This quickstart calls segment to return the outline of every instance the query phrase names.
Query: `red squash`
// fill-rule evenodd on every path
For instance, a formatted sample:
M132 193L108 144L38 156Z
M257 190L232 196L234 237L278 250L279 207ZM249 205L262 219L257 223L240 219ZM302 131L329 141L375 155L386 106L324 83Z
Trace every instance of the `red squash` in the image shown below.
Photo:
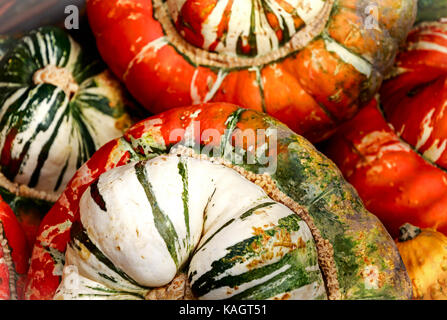
M345 176L356 188L369 210L377 215L388 228L392 235L397 237L400 226L406 222L426 228L430 227L447 234L447 59L447 20L437 22L424 23L415 28L409 35L405 50L399 54L392 78L386 81L381 91L380 106L375 100L352 120L344 125L327 145L327 154L338 164Z
M23 297L23 292L26 276L28 269L30 254L25 235L16 217L11 209L5 201L0 197L0 300L19 299Z
M217 1L171 0L166 1L156 0L89 0L87 9L90 23L102 56L116 75L126 84L130 92L151 112L158 113L173 107L210 102L227 102L266 112L287 124L291 129L313 141L320 141L327 137L340 122L352 117L363 103L369 101L381 83L385 71L392 65L398 46L404 39L415 18L416 0L383 0L372 3L358 0L275 0L268 1L236 0Z

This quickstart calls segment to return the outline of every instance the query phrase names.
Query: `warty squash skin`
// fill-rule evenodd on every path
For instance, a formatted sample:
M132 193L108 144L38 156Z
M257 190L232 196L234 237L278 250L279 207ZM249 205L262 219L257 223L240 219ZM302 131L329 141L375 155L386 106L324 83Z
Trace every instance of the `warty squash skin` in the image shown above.
M368 101L378 89L386 72L392 64L399 45L405 38L414 20L416 12L416 0L383 0L371 2L360 0L227 0L221 1L163 0L89 0L86 5L89 20L103 58L112 70L125 84L134 97L152 113L157 114L170 108L209 102L226 102L265 112L287 124L290 128L313 142L325 139L339 123L352 117L364 103Z
M433 229L421 229L406 223L401 228L400 236L396 243L412 282L414 299L429 300L447 300L447 237L443 234Z
M26 277L29 265L30 251L24 232L19 223L13 211L4 200L0 196L0 300L14 300L23 298L23 292L26 281Z
M163 160L160 156L169 153L174 153L182 148L190 153L179 153L189 159L203 157L198 153L211 146L217 147L217 154L201 161L216 161L220 164L232 169L254 184L253 188L261 187L273 201L280 202L299 216L309 228L316 246L319 266L327 288L326 294L329 299L407 299L411 297L412 288L394 242L377 218L366 211L354 189L345 182L336 166L315 149L310 143L276 120L262 113L223 103L219 104L206 104L174 109L140 122L129 130L122 138L112 141L103 147L84 165L79 169L58 201L43 221L33 252L26 293L28 299L52 299L61 282L65 264L77 263L81 261L77 256L89 257L91 252L96 252L94 256L104 256L113 262L103 278L103 285L111 287L111 271L114 267L113 278L118 280L116 267L124 265L107 253L104 245L97 241L105 241L105 235L99 231L97 239L93 228L83 234L80 225L86 227L86 219L102 208L119 208L115 206L107 206L108 201L119 201L104 188L115 188L114 183L105 183L115 175L126 181L128 176L135 182L135 171L138 163L145 168ZM173 163L166 180L175 177L177 194L173 201L181 208L176 221L185 221L185 212L193 212L194 201L185 201L184 185L180 184L180 172L175 161L168 157ZM266 164L256 157L254 163L237 164L235 159L226 157L228 150L247 155L267 150L276 162L276 170L271 171ZM260 146L237 138L247 129L269 132L268 138ZM198 197L201 192L208 194L211 188L191 188L187 193L191 197ZM186 279L192 282L192 290L200 297L205 297L208 291L194 290L195 274ZM226 192L220 192L211 199L227 201L226 205L233 205L234 201L226 199ZM158 203L165 210L166 200L157 201L158 195L149 200L153 210ZM157 169L147 176L148 181L158 185ZM130 199L136 194L141 194L141 181L129 188L139 188L129 194ZM74 268L65 268L66 278L76 272ZM193 180L206 177L208 171L204 169L204 177L194 174ZM241 297L249 293L239 284ZM216 133L211 137L203 134L211 129ZM78 271L85 276L86 269L78 265ZM148 297L158 297L159 293L151 291ZM151 190L158 194L164 187L158 187ZM121 254L132 255L136 252L126 250ZM219 269L217 261L213 268L217 275ZM313 294L308 297L325 297L319 294ZM289 290L285 290L283 297L287 299ZM124 290L127 297L135 287L131 290ZM67 293L62 285L60 293ZM129 286L129 281L118 281ZM200 166L190 165L200 171ZM305 226L298 232L306 232ZM190 264L191 270L198 267ZM89 205L93 211L85 210ZM224 285L216 281L217 287ZM176 272L172 268L171 277ZM209 252L214 252L211 245ZM100 248L100 253L93 247ZM220 254L225 251L215 250ZM104 197L97 196L104 193Z
M348 181L353 184L370 211L380 218L393 237L398 237L400 226L407 222L422 228L433 228L447 235L447 122L445 110L447 104L447 21L421 23L409 34L406 46L398 56L395 68L390 77L383 85L380 96L366 107L352 120L343 125L334 137L329 140L325 152L339 167Z
M63 30L52 27L44 27L33 31L19 39L5 39L4 46L8 46L0 63L0 192L17 213L26 230L31 246L34 240L40 220L51 204L55 202L76 170L100 147L110 140L120 136L130 125L130 118L125 109L125 97L119 83L93 53L84 50ZM34 206L36 210L28 211Z

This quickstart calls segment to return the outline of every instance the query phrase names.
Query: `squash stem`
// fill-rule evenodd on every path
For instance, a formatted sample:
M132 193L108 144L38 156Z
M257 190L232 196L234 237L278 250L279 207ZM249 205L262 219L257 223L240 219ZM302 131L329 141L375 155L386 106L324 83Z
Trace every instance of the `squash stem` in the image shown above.
M405 223L405 224L401 226L399 230L400 232L399 239L398 237L399 242L403 242L414 239L415 238L421 233L421 229L408 223Z
M63 90L70 100L79 90L79 86L73 77L70 71L64 68L58 67L53 65L49 65L37 71L36 71L33 77L33 81L35 85L37 85L45 83L53 85Z

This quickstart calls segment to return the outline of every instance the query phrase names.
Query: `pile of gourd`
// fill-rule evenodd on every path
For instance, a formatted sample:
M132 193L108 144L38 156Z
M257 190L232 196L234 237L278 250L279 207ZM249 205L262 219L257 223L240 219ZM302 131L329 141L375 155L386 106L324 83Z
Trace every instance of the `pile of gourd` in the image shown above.
M87 11L90 27L98 45L94 48L77 43L67 31L47 25L19 37L4 36L0 41L0 299L443 299L447 298L447 236L447 173L447 129L443 122L447 99L447 20L447 3L441 1L395 0L376 1L373 5L361 0L227 0L223 1L161 0L88 0Z

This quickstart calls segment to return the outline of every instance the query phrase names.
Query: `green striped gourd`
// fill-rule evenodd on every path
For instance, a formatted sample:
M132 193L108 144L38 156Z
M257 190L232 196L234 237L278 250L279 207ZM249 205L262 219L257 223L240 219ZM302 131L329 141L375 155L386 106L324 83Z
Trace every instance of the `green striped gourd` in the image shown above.
M1 193L10 192L18 196L54 202L76 170L101 146L110 140L120 136L129 123L129 118L125 110L124 96L119 84L104 67L103 63L90 53L85 51L63 30L52 27L44 27L33 31L13 43L0 61L0 147Z

